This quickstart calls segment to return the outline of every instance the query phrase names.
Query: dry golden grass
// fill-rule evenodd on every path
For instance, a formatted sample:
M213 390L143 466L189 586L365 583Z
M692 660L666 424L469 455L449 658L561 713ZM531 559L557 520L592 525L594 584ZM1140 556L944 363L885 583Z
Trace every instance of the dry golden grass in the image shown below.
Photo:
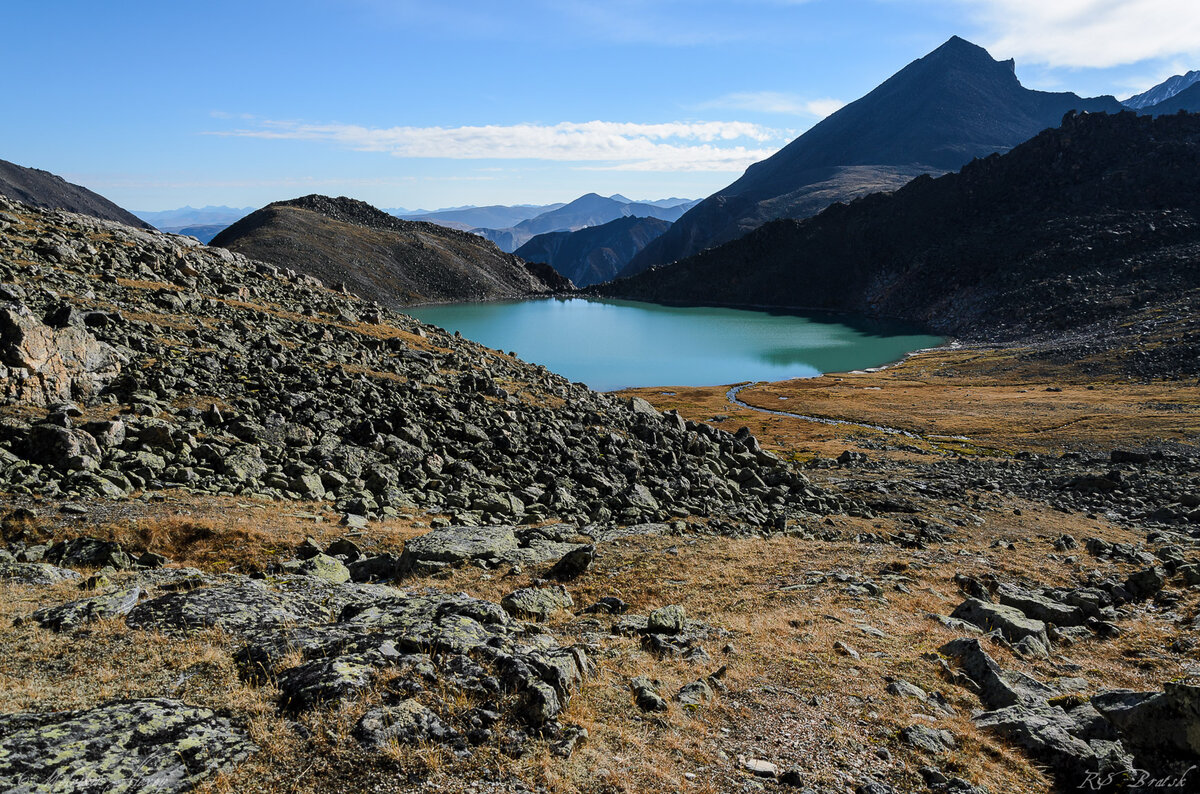
M850 790L870 774L919 791L916 769L928 763L995 791L1049 792L1049 773L1007 744L977 730L968 718L978 699L940 677L936 648L959 635L928 616L950 613L963 597L952 580L957 572L1041 585L1071 585L1094 567L1119 578L1133 569L1086 556L1051 555L1053 539L1064 533L1130 544L1145 539L1139 532L1014 497L986 494L962 499L963 512L981 517L944 544L918 550L854 542L855 533L891 534L909 529L903 515L861 520L840 515L810 528L835 532L840 541L795 538L637 537L602 543L591 571L568 586L578 610L604 596L620 596L639 614L673 602L723 634L704 642L712 663L699 665L649 656L636 639L610 635L605 615L595 624L561 611L545 627L565 641L585 642L596 669L570 701L562 720L587 728L590 738L568 759L555 758L543 742L519 759L485 746L460 759L438 747L394 747L381 754L365 750L350 736L356 720L389 689L396 671L382 671L366 696L287 720L276 707L274 689L241 684L230 660L232 642L217 631L181 638L142 635L114 620L68 638L26 625L10 629L11 618L76 596L74 588L0 588L0 709L78 708L110 697L170 694L242 715L263 752L205 787L210 792L313 792L345 789L463 791L470 781L518 781L554 793L674 791L723 792L743 788L739 754L798 769L811 784ZM1133 445L1158 439L1197 440L1197 391L1175 384L1088 383L1021 360L1020 351L933 351L879 373L850 374L750 388L740 394L750 404L901 427L925 434L919 448L983 453ZM306 536L325 544L348 533L325 503L276 503L171 492L158 501L98 504L92 517L61 517L43 502L40 519L18 530L38 539L94 534L215 572L258 569L289 556ZM1077 664L1091 691L1116 687L1154 689L1183 674L1191 658L1166 650L1180 631L1152 605L1143 605L1118 637L1055 647L1055 661ZM872 432L771 416L730 405L723 389L647 389L631 392L686 416L734 430L745 424L767 445L791 457L834 456ZM723 666L726 690L702 709L641 714L627 684L637 674L654 678L663 697ZM519 573L463 568L400 584L463 591L492 601L543 576L549 564ZM373 523L353 540L370 551L400 552L406 540L427 531L428 515ZM956 750L932 759L903 744L898 732L917 722L949 729L959 740ZM886 693L887 683L899 677L944 696L956 713L945 715ZM1050 681L1062 673L1050 662L1026 660L989 645L998 663ZM915 452L875 452L898 466L853 474L863 481L901 477ZM875 581L885 587L881 598L850 594L834 573ZM459 692L442 691L439 700L454 712L474 705ZM1176 611L1189 616L1200 610L1200 594L1189 590ZM380 337L401 333L388 326L354 325L351 331ZM885 582L884 571L903 573L903 591ZM925 515L943 514L948 505L924 500ZM855 648L858 660L837 653L835 641ZM818 484L846 472L811 472ZM968 435L969 445L944 438Z
M1200 437L1200 392L1193 383L1175 382L1134 383L1088 381L1061 369L1021 361L1018 351L935 350L919 353L880 372L849 373L755 385L740 391L739 399L755 407L906 430L924 437L927 448L955 451L997 451L1008 454L1020 450L1059 452L1072 447L1104 448L1150 441L1193 441ZM646 388L621 393L641 396L662 410L675 409L688 418L704 422L722 414L729 418L712 424L732 431L746 424L767 447L791 453L831 455L854 436L887 437L858 427L836 426L762 414L726 401L727 386L696 388ZM953 441L958 436L970 439L964 446Z

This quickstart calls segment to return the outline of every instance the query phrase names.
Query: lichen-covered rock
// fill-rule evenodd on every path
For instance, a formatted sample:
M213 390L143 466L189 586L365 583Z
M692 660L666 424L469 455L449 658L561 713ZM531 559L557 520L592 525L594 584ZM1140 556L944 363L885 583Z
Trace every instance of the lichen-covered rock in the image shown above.
M164 595L137 605L126 618L129 626L171 632L217 626L244 640L234 657L247 680L277 683L285 706L296 712L369 690L379 671L388 670L390 685L415 693L432 686L503 699L517 718L538 726L555 718L588 673L588 659L581 649L560 646L555 639L512 619L499 605L459 593L407 593L385 586L348 583L332 585L305 576L282 576L268 582L237 577L218 585Z
M59 565L73 567L102 567L109 566L119 569L126 569L133 566L133 560L123 549L119 543L88 537L81 537L62 541L55 544L45 553L45 561Z
M395 705L370 710L360 719L355 728L355 735L365 744L382 751L392 744L417 744L423 742L443 742L455 737L456 733L450 728L431 710L414 699L407 699Z
M686 615L683 606L672 604L657 609L651 612L647 620L646 631L650 633L677 634L684 630L686 623Z
M137 604L143 593L141 589L135 587L67 603L59 606L44 608L34 612L32 617L43 627L57 631L68 631L79 627L86 623L103 619L119 617L128 614Z
M45 563L0 562L0 579L15 583L33 585L52 585L64 581L78 580L83 578L79 572Z
M58 329L45 325L24 304L11 304L0 308L0 396L12 400L39 405L46 405L76 399L88 399L120 374L122 360L114 348L98 340L83 328L74 326Z
M322 552L306 560L299 567L299 572L332 584L340 584L350 580L351 574L348 568L339 560Z
M712 699L714 695L712 688L705 679L698 679L682 686L675 696L675 700L686 708L694 709L699 708Z
M1123 742L1132 749L1147 754L1164 753L1184 758L1200 758L1200 686L1177 682L1165 682L1163 692L1112 691L1100 693L1092 698L1092 704L1121 734Z
M983 601L976 598L970 598L958 606L950 616L966 621L988 631L998 629L1009 642L1017 643L1030 636L1045 647L1049 646L1045 623L1028 617L1018 608Z
M188 592L170 593L141 603L130 612L126 620L131 627L174 632L205 628L220 627L237 635L276 627L329 620L336 605L323 608L317 593L310 597L294 594L286 594L257 581L244 579Z
M82 711L0 715L0 789L8 792L30 794L99 791L132 794L165 794L188 791L220 771L233 767L256 750L241 728L208 709L190 706L173 699L145 699L113 702Z
M501 598L501 606L511 615L519 619L528 619L544 621L561 609L568 609L575 605L568 592L561 586L544 588L521 588Z
M659 695L653 682L645 676L638 676L631 680L630 685L635 701L640 710L650 712L666 712L669 707L667 701Z
M469 564L489 568L502 564L531 565L558 559L581 547L577 540L580 531L574 525L557 524L537 527L492 526L486 527L454 526L437 529L407 542L397 567L399 575L418 575L435 573L446 568Z
M511 557L519 546L512 527L446 527L407 541L398 565L398 572L403 575L432 573L449 566L467 564L476 564L484 567L497 564Z

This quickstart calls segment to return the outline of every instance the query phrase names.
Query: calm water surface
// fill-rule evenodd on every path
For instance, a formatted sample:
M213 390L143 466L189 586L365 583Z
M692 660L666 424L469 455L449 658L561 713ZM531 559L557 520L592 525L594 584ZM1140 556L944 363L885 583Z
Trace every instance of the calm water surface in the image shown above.
M670 307L647 303L572 298L414 307L406 310L412 316L495 349L505 350L600 391L639 386L700 386L762 380L779 380L878 366L898 360L911 351L940 344L944 340L895 323L848 318L844 316L801 315L706 307Z

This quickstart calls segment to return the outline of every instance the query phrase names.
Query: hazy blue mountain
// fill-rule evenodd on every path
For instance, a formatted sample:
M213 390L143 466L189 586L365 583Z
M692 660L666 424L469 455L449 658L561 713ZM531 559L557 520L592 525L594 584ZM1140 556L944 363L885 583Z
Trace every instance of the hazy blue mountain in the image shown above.
M1174 114L1180 111L1195 112L1200 112L1200 83L1196 83L1159 103L1141 108L1139 112L1143 114L1158 115Z
M1113 97L1083 99L1072 93L1052 93L1025 89L1015 75L1013 61L996 61L983 49L955 36L932 53L913 62L865 96L835 112L768 159L750 166L741 178L692 209L632 261L631 272L679 259L738 237L772 219L809 217L833 203L878 191L894 190L921 173L940 173L959 168L973 158L1006 151L1059 122L1068 110L1117 112L1125 108Z
M0 160L0 194L39 207L59 209L115 221L131 226L142 228L150 228L149 224L100 195L82 186L67 182L61 177L46 171L17 165L8 161Z
M521 222L510 228L477 228L474 232L495 242L503 251L514 251L539 234L562 231L571 231L604 224L621 217L648 217L673 222L695 204L686 200L681 204L664 207L649 203L630 202L588 193L565 205Z
M203 225L176 227L171 227L160 229L163 231L197 238L202 243L207 244L222 231L232 224L208 224Z
M133 214L162 231L171 231L178 234L181 228L214 225L227 226L255 211L255 207L233 208L235 207L209 205L198 209L188 206L176 209L157 211L134 211Z
M404 219L436 223L447 227L468 230L481 227L496 229L511 227L523 221L564 206L561 202L547 205L516 205L510 206L498 205L444 209L425 212L421 211L410 213L393 213Z
M1173 76L1146 91L1133 96L1123 101L1125 106L1138 111L1164 102L1174 97L1200 81L1200 70L1193 70L1181 75Z
M608 281L615 277L640 250L671 227L669 222L656 218L625 216L598 226L593 226L573 231L557 231L537 235L516 250L515 255L530 262L541 262L549 265L580 288Z

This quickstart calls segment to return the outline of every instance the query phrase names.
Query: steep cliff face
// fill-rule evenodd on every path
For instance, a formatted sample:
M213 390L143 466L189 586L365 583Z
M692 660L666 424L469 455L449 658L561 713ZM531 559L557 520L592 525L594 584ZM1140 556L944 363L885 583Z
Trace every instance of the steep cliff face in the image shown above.
M394 307L424 302L488 300L549 293L563 285L547 283L519 259L478 236L429 223L405 221L357 200L312 195L289 201L273 203L234 224L215 237L210 244L318 278L327 284L344 284L349 291Z

